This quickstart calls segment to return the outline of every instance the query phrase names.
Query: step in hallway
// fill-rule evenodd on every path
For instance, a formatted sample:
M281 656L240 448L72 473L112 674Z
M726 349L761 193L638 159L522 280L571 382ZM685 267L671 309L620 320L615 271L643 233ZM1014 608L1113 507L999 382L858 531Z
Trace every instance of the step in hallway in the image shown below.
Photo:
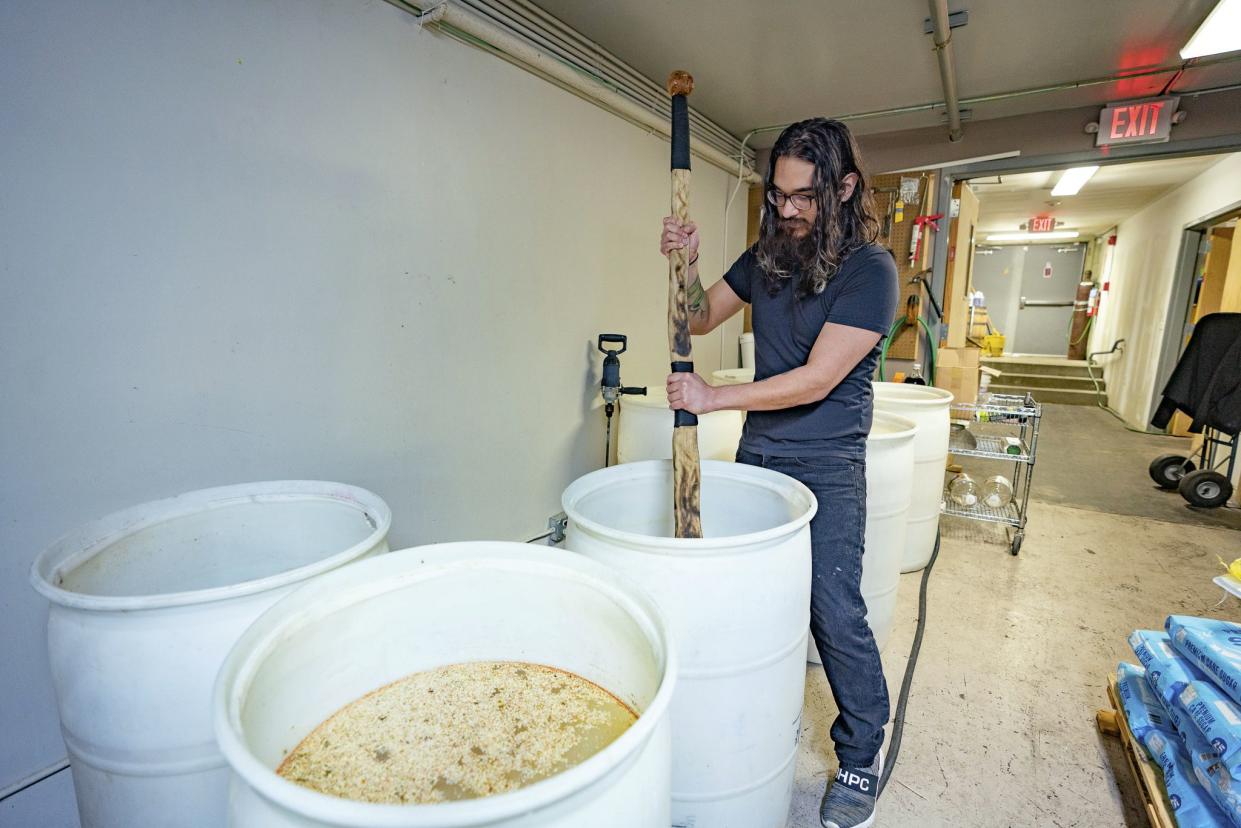
M1106 384L1100 368L1095 368L1093 380L1086 360L1073 360L1065 358L1028 355L1010 355L998 357L983 357L981 365L1000 371L1000 376L992 378L990 390L996 393L1019 395L1031 393L1042 403L1096 406L1099 400L1107 404Z
M1105 686L1118 661L1136 661L1125 640L1135 628L1161 628L1167 614L1184 613L1241 621L1241 603L1210 582L1222 569L1215 558L1241 557L1241 511L1229 508L1208 511L1191 508L1175 493L1155 489L1145 467L1156 455L1188 450L1188 440L1131 433L1098 407L1046 404L1026 537L1018 558L1010 557L1002 527L946 517L941 523L942 549L929 579L926 633L910 695L900 757L878 809L877 827L898 828L1033 826L1144 828L1147 823L1116 740L1098 735L1094 713L1107 704ZM814 828L825 781L836 766L828 731L836 711L821 667L810 664L791 827ZM883 658L894 709L915 630L921 573L903 575L892 636Z

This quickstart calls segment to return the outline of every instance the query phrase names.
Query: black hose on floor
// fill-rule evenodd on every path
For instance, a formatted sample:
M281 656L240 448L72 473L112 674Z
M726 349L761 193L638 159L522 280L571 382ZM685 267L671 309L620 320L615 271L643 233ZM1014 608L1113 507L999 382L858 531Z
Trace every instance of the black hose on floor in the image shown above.
M888 754L885 758L885 766L879 782L879 794L882 795L897 761L901 743L909 694L925 631L928 582L940 550L940 535L937 531L933 552L922 574L919 596L919 604L916 630L908 661L906 666L895 713Z
M66 758L48 767L34 773L22 780L0 791L0 802L5 801L63 771L69 767L70 761Z

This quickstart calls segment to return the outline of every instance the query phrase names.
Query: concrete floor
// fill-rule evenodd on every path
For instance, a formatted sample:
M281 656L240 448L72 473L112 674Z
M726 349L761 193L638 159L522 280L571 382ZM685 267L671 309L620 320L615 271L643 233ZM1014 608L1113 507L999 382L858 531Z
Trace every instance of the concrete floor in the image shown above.
M1196 614L1241 621L1241 602L1227 596L1209 580L1221 571L1215 557L1241 557L1241 534L1194 510L1160 506L1169 497L1149 484L1144 465L1161 450L1159 439L1128 433L1110 415L1050 406L1034 484L1026 539L1019 557L1009 556L1002 527L946 517L942 524L942 547L929 585L927 629L911 692L900 756L878 810L878 826L1063 826L1146 826L1119 749L1096 732L1094 712L1106 704L1106 678L1120 660L1135 661L1125 639L1134 628L1161 628L1168 613ZM790 828L815 828L819 800L829 773L836 767L828 730L836 712L822 669L811 665L807 675L806 708ZM920 574L903 575L893 636L883 657L894 707L915 629ZM1101 480L1116 488L1105 496L1082 494ZM1160 519L1138 516L1147 508Z
M1241 530L1241 510L1233 508L1203 509L1191 506L1176 492L1163 490L1155 486L1148 473L1149 463L1162 454L1190 455L1190 439L1129 432L1109 414L1096 406L1045 405L1040 432L1039 453L1032 493L1043 501L1116 514L1132 515L1188 525L1217 526Z

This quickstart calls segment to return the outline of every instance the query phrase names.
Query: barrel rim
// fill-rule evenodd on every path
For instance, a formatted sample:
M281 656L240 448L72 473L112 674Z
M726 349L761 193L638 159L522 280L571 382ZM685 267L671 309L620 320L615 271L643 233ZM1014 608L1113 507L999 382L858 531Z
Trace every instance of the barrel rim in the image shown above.
M934 386L882 381L872 383L876 399L883 395L886 402L895 402L905 405L930 408L936 408L949 405L955 400L955 396L948 390Z
M572 482L562 494L561 504L570 521L587 532L608 538L611 542L624 544L650 552L672 553L725 551L741 547L761 548L772 542L791 535L808 525L817 512L817 500L809 488L792 477L769 469L731 462L710 460L702 461L703 478L709 470L713 476L735 478L783 494L790 490L800 496L807 505L805 511L793 520L774 527L747 534L713 538L679 538L648 535L612 528L583 516L575 505L581 498L610 483L609 478L628 472L628 477L652 475L656 466L661 467L660 474L671 475L671 460L648 460L615 465L589 473Z
M217 742L232 771L257 794L299 815L352 828L462 828L488 824L545 808L594 785L635 758L668 715L679 672L678 658L668 621L652 597L634 581L586 557L571 552L502 541L467 541L406 548L347 567L300 587L267 610L242 634L223 662L213 689L212 720ZM625 610L646 635L663 670L656 692L635 723L607 747L571 769L514 791L465 801L412 806L361 802L320 793L282 778L253 755L243 739L240 717L245 693L265 658L290 634L366 597L383 594L470 568L499 568L529 572L553 572L577 583L587 583ZM390 570L397 571L382 578L368 577ZM461 557L463 550L484 554Z
M917 422L909 418L891 412L881 411L873 411L872 416L872 430L867 437L867 442L878 442L897 441L914 438L919 430L919 426ZM873 421L877 421L899 426L901 430L882 434L874 434L873 427Z
M109 612L162 609L228 600L284 587L336 568L360 556L385 541L393 518L387 503L375 493L353 485L321 480L281 480L244 483L189 491L176 496L148 502L108 514L69 531L44 549L33 561L29 574L31 585L54 605L80 610ZM65 589L54 583L58 577L125 538L155 526L211 510L249 502L292 502L303 500L330 500L357 508L373 528L371 533L354 545L309 564L251 580L204 589L146 595L97 595Z

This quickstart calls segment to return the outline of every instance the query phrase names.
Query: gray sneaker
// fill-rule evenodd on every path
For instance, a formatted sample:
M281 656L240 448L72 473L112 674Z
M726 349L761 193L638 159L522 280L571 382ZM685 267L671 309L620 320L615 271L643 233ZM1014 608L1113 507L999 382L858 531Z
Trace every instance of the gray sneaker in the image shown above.
M879 780L883 770L883 754L881 750L867 768L840 768L834 780L828 783L820 808L820 821L822 828L869 828L874 824Z

